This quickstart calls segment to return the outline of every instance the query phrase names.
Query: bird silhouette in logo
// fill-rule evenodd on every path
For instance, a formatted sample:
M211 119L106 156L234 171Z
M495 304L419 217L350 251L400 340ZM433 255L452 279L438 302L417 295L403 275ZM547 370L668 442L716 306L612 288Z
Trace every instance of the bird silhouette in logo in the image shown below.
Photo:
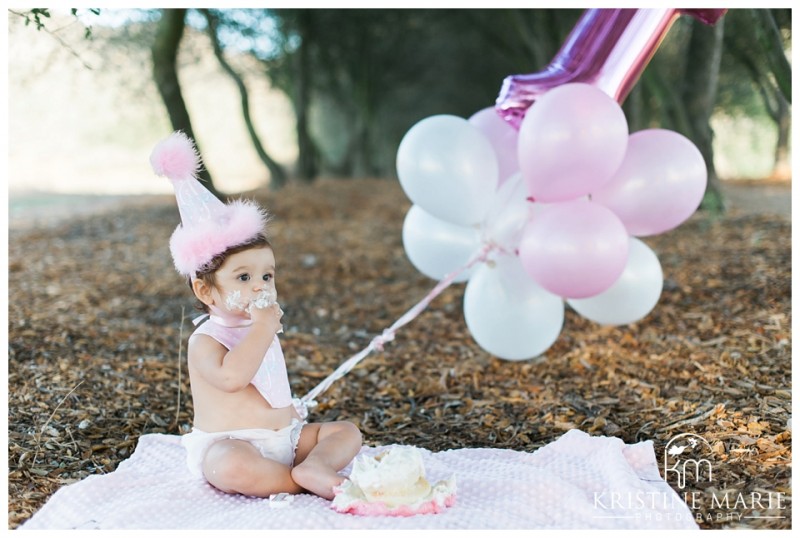
M686 449L690 448L694 448L699 444L696 438L690 437L688 440L689 445L675 445L669 448L668 455L679 455L683 453Z
M683 454L684 450L688 448L688 445L676 445L669 448L668 453L670 455L678 455Z

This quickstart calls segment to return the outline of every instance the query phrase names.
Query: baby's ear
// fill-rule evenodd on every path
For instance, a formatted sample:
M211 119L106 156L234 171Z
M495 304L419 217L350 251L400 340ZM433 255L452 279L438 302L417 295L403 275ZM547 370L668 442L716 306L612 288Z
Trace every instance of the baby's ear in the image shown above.
M211 292L211 288L205 281L198 279L192 279L192 289L197 298L202 302L207 305L213 305L213 298Z

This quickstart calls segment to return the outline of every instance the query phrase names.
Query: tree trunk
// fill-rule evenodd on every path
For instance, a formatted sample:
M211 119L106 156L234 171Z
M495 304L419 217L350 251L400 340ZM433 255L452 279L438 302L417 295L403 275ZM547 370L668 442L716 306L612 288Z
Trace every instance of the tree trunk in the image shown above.
M623 109L627 118L629 130L632 133L643 129L643 99L642 95L643 89L642 84L638 83L633 87L623 105Z
M791 167L789 141L791 126L791 118L787 101L780 92L776 92L778 104L777 118L778 136L776 145L775 158L772 177L776 179L786 180L791 178Z
M308 116L311 83L310 76L310 57L311 41L313 37L310 21L311 13L302 9L298 14L298 23L303 41L300 46L295 57L295 69L296 77L294 87L294 106L296 117L296 125L298 148L298 158L297 173L299 178L307 182L312 182L318 172L315 146L310 136L308 125L309 121Z
M272 159L265 150L255 129L250 112L249 98L247 88L242 78L226 60L217 35L217 21L214 15L207 9L200 9L208 23L208 33L211 40L215 56L226 73L233 79L239 90L243 116L249 136L256 151L263 164L267 167L270 177L270 189L278 189L286 183L286 173L281 165Z
M671 129L684 134L692 140L694 137L685 104L679 91L675 89L675 84L671 82L657 70L652 68L640 78L640 83L643 87L654 100L661 104L662 110L655 123L662 128Z
M753 19L753 28L765 62L768 68L775 78L778 87L788 102L791 102L791 66L786 57L783 47L782 39L773 14L770 9L750 9Z
M720 186L713 159L713 134L710 124L710 119L716 97L724 28L724 18L718 21L714 27L710 28L696 20L692 21L692 32L687 52L688 58L684 80L682 95L691 132L685 133L697 146L706 162L708 174L708 182L705 196L701 207L715 213L720 213L725 209Z
M350 99L352 106L351 120L354 128L349 148L351 153L352 177L363 178L372 176L374 155L371 150L371 142L374 104L373 81L373 56L369 50L371 38L369 28L362 28L357 36L359 48L365 52L356 64L352 64L353 79L350 94Z
M185 9L161 9L161 16L152 47L153 73L154 79L170 119L173 130L181 130L189 137L197 143L186 106L182 96L177 71L177 54L184 29ZM221 194L216 188L208 170L204 167L198 174L199 178L206 182L206 188L216 196L222 198ZM198 151L202 155L198 144Z
M363 117L359 116L355 121L356 125L351 142L352 160L351 158L352 168L352 176L358 178L363 178L371 176L371 153L369 147L369 134L367 122Z
M774 156L773 170L770 176L775 179L791 179L791 174L789 140L791 125L791 118L788 103L780 87L771 83L762 59L761 51L756 47L745 48L739 45L736 39L725 36L725 47L749 73L762 98L765 109L770 117L775 123L777 131L777 138Z

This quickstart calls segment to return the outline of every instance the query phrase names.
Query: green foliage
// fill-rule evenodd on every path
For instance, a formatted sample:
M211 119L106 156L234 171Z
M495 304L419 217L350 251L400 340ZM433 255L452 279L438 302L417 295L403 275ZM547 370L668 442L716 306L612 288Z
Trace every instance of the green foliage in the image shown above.
M394 171L394 153L401 138L411 125L425 117L436 114L453 114L466 117L485 107L493 106L504 77L515 72L530 72L542 68L555 53L580 14L580 10L475 10L321 9L317 10L272 10L267 13L274 21L275 53L262 59L271 81L292 96L296 94L301 58L308 62L314 102L326 102L326 107L315 107L315 140L324 155L337 155L336 161L325 163L331 168L357 175L392 175ZM332 132L339 133L336 140L329 139Z
M791 47L791 21L785 17L785 10L764 10L734 9L728 11L725 17L726 31L725 33L717 108L731 114L738 114L750 116L759 116L767 114L776 107L776 93L782 91L765 58L759 36L767 33L764 28L758 28L768 20L766 16L772 14L776 24L780 24L785 31L780 54L785 55L782 49Z
M217 9L212 11L219 23L220 44L231 53L247 52L259 61L260 72L245 74L263 76L290 98L298 118L305 118L312 145L305 149L320 161L323 173L393 176L396 148L403 135L417 121L433 114L454 114L464 118L494 103L506 75L532 73L544 68L560 48L584 10L571 9ZM715 114L742 115L777 122L786 105L779 100L791 75L789 63L776 54L791 49L791 9L730 9L723 19L725 30ZM688 120L682 102L687 71L692 61L688 49L694 21L684 15L675 22L624 106L633 130L654 126L688 132ZM155 11L136 10L129 23L102 37L118 49L152 42ZM15 13L33 27L47 31L54 9L37 8ZM205 20L189 9L187 24L201 28ZM86 10L70 9L72 16L86 15ZM88 15L99 16L100 9L88 9ZM85 24L87 39L92 35L92 27Z
M787 101L791 102L791 67L785 53L783 39L772 10L766 9L750 9L750 14L754 21L753 26L757 43L767 66L767 70L774 79L776 85Z
M31 22L35 23L37 31L43 29L45 25L42 19L51 17L50 13L48 8L32 8L29 13L23 14L25 21L26 26L30 24Z
M33 8L26 12L22 12L9 10L9 12L23 18L26 26L34 24L37 31L43 30L48 31L45 23L45 19L51 19L51 13L49 8ZM84 38L88 40L92 38L92 26L86 25L84 32ZM70 13L76 20L80 20L79 14L80 10L77 8L71 8ZM101 10L97 8L88 8L86 11L96 16L100 15Z

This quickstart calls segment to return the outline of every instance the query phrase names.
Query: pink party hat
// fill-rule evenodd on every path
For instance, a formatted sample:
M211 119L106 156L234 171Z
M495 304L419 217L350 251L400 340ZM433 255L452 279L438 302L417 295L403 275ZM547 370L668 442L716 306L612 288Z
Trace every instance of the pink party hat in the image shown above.
M156 145L150 157L150 161L155 173L170 179L174 188L181 219L170 240L170 249L176 270L187 277L194 277L201 268L227 249L244 243L263 232L267 221L267 214L256 202L248 200L235 200L225 204L218 199L199 182L196 175L201 165L200 158L193 142L184 133L177 131Z

